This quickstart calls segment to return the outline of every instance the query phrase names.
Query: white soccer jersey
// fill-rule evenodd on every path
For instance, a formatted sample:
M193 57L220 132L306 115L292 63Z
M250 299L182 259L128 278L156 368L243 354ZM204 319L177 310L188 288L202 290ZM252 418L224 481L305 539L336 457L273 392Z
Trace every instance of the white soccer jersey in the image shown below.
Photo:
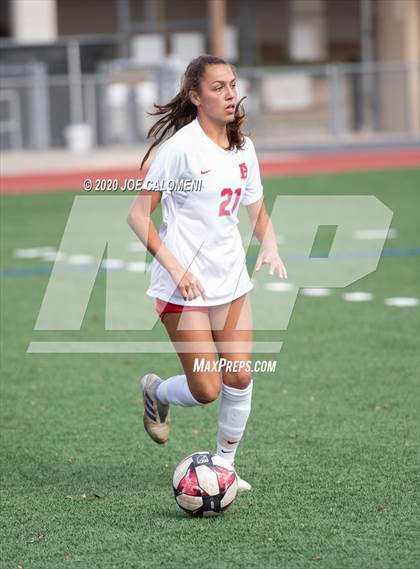
M245 253L238 227L238 209L241 203L248 205L260 199L263 194L258 162L252 141L246 136L243 150L225 151L207 136L197 118L178 131L160 147L143 183L143 189L159 189L162 193L162 224L159 231L161 239L186 270L194 274L204 286L207 297L205 301L200 296L191 301L185 301L169 273L155 258L152 263L150 285L146 294L180 305L197 306L213 306L230 302L254 288L247 270ZM175 185L184 183L184 191L178 191ZM192 180L189 192L187 180Z

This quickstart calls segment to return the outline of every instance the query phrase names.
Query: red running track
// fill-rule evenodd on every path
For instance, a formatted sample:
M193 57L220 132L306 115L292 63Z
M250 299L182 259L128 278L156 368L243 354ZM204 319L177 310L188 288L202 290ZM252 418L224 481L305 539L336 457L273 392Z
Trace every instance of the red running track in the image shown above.
M420 168L420 151L411 149L407 150L370 151L349 153L338 153L322 155L305 155L293 157L260 159L260 165L262 177L283 177L344 172L404 168ZM83 181L90 178L93 182L97 179L117 179L122 183L127 179L133 179L144 178L146 170L139 171L135 168L129 169L109 169L78 171L68 171L19 175L9 175L0 177L0 194L18 194L45 193L59 191L83 191Z

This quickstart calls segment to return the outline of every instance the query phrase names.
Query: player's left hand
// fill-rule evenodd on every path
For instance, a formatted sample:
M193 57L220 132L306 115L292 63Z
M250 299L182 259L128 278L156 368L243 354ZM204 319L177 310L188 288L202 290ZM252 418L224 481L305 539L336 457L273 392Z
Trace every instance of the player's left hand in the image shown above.
M273 275L276 270L280 278L287 278L287 272L285 267L280 257L276 251L262 251L258 257L255 268L256 272L260 270L263 264L269 264L269 274Z

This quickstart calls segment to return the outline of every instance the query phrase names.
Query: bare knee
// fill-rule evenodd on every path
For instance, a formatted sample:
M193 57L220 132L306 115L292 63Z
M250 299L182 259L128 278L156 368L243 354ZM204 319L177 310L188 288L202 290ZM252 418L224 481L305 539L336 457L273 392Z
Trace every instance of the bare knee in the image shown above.
M235 372L223 372L223 383L228 386L239 389L243 389L247 388L251 381L252 377L251 372L245 369L242 369Z
M201 377L197 382L197 378L189 382L190 388L192 394L196 400L203 404L207 404L212 402L216 400L220 394L221 388L221 378L216 379L212 377Z

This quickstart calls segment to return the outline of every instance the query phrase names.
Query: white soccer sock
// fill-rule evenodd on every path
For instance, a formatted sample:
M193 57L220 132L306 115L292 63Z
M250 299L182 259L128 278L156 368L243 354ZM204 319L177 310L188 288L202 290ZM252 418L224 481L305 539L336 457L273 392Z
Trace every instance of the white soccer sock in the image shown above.
M189 388L186 375L177 375L172 377L171 377L161 383L156 390L156 395L159 401L164 404L171 404L186 407L190 407L204 404L194 398Z
M251 403L253 384L252 378L250 384L244 389L239 389L227 386L223 384L221 401L219 409L219 414L217 444L217 454L232 464L234 464L236 450L245 430L246 425L251 409Z

